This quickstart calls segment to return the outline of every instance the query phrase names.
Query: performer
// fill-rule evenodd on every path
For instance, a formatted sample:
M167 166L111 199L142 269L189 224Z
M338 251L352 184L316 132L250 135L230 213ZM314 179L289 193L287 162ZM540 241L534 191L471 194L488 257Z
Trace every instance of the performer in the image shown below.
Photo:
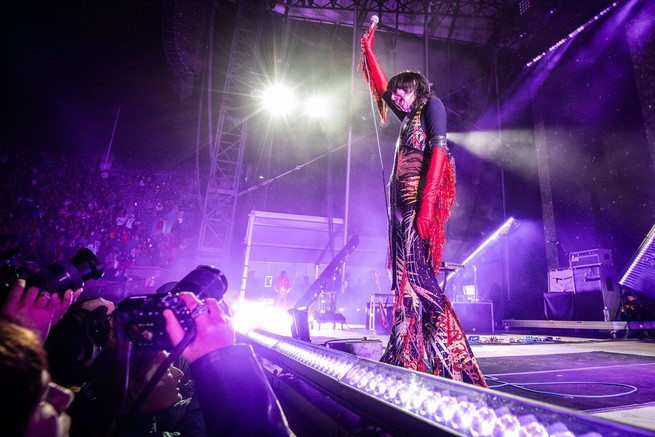
M485 387L486 383L451 304L440 288L437 278L445 240L445 226L455 199L455 166L446 141L446 113L442 101L432 94L429 81L420 73L415 71L401 72L388 81L373 51L375 33L377 26L375 20L362 39L362 69L385 124L387 105L401 122L400 134L396 144L394 163L389 184L389 266L391 270L392 288L395 294L394 319L389 342L381 361L391 364Z
M276 279L274 283L274 287L276 294L276 305L285 308L288 306L288 302L287 297L291 287L290 279L286 276L286 271L281 271L280 276Z

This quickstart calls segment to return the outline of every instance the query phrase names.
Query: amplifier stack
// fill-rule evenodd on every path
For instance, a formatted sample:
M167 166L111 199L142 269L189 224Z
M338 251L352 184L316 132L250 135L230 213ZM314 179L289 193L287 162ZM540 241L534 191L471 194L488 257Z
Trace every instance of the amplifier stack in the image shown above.
M605 320L605 307L609 315L609 320L617 320L620 304L620 292L616 272L609 249L592 249L583 251L570 253L569 257L570 269L573 274L573 283L576 296L576 312L578 320Z
M614 266L610 249L592 249L584 251L574 252L569 254L569 264L571 268L594 266L605 266L614 267Z

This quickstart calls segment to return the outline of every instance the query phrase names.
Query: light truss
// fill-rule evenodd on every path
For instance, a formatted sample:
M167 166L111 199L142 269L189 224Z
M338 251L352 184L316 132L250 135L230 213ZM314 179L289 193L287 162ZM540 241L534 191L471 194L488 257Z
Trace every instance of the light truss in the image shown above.
M423 15L432 13L453 14L471 17L496 18L501 10L509 4L517 3L512 0L448 0L444 1L402 0L367 1L345 0L337 0L309 1L305 0L283 1L277 0L272 8L275 10L281 8L287 9L287 11L305 9L338 11L345 12L352 12L356 10L365 10L380 14L406 14Z
M242 84L255 70L262 23L259 13L262 9L258 0L248 0L239 3L223 89L219 106L215 132L209 144L209 167L206 190L204 194L202 220L200 227L198 246L198 259L200 263L220 264L229 253L231 248L244 151L248 132L248 123L244 114L241 92ZM210 89L210 94L215 91Z
M380 30L419 35L426 35L431 39L452 41L471 44L486 45L496 31L497 21L505 16L508 8L516 9L516 0L453 0L439 1L405 0L383 1L331 0L316 1L292 0L290 1L275 1L271 6L272 11L293 19L326 23L333 23L346 26L365 26L371 14L379 15L380 21Z

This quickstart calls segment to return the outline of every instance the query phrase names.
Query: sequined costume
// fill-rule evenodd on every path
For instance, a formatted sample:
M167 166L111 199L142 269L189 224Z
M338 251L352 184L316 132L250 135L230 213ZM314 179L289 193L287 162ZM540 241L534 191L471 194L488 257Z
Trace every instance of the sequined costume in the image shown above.
M445 226L455 199L455 166L446 141L445 110L441 101L434 97L422 103L411 113L402 112L390 102L388 90L384 97L390 108L402 122L400 133L396 146L394 165L389 184L390 197L389 226L389 260L392 277L392 286L395 294L394 319L388 345L380 361L486 387L486 383L451 304L440 288L437 277L442 256L445 239ZM418 235L415 222L431 154L435 148L443 148L448 154L448 161L441 180L429 239L423 240Z

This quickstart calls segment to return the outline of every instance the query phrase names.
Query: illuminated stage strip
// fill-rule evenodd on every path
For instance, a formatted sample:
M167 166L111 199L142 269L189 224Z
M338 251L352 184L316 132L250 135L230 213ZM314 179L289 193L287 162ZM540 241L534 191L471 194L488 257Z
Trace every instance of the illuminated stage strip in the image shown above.
M240 336L239 340L252 344L257 353L285 371L304 380L351 411L362 416L392 435L459 435L482 436L500 435L553 436L651 436L652 432L526 399L381 363L336 350L256 329Z
M518 221L512 217L510 217L491 235L481 244L461 263L464 267L468 266L471 262L487 248L491 246L493 243L509 233L509 231L515 228L519 225ZM445 288L446 283L459 273L459 271L455 271L448 274L445 279L440 285L443 290Z
M655 224L651 229L642 243L623 274L619 282L623 286L639 291L649 293L653 293L653 284L655 284Z

